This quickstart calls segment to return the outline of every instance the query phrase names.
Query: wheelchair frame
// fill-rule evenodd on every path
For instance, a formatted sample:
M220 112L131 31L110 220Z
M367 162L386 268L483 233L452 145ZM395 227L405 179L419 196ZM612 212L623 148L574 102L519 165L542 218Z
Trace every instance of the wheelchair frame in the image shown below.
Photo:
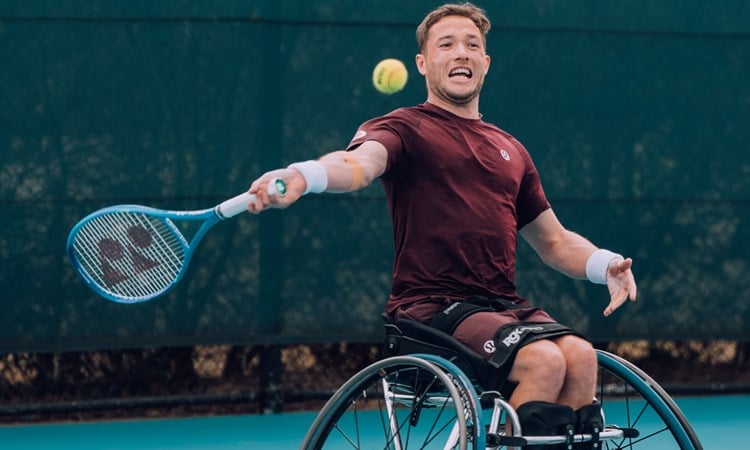
M340 387L322 409L309 429L301 446L303 450L378 448L405 450L416 448L472 449L479 450L557 444L556 448L573 448L573 444L587 442L602 449L643 448L661 448L691 450L703 450L700 441L679 407L663 388L635 365L612 354L597 349L599 375L596 400L602 404L605 421L605 428L598 433L549 436L525 436L514 409L499 391L486 388L496 386L497 380L493 379L494 369L487 365L482 357L443 332L414 321L402 320L396 323L386 320L385 352L389 356L361 370ZM513 435L506 435L505 422L512 424ZM486 414L490 420L484 425ZM614 424L622 420L622 427Z

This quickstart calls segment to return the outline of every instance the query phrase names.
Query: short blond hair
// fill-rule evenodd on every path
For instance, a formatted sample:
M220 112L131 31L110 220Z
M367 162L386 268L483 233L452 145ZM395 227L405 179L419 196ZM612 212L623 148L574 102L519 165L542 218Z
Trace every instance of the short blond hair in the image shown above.
M484 10L468 2L459 4L445 4L431 11L424 19L417 28L416 35L419 52L422 53L427 39L430 28L441 19L447 16L459 16L468 18L474 23L481 32L484 46L486 47L486 36L492 26Z

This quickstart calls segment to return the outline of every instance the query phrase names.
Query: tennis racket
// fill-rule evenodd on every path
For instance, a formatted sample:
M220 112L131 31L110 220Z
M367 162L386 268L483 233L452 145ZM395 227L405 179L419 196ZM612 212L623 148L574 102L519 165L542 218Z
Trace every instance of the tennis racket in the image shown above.
M247 210L247 206L256 196L244 192L209 209L193 211L177 211L163 210L137 205L120 205L108 207L90 214L73 227L67 240L67 254L74 267L94 292L109 300L120 303L138 303L154 299L169 292L183 276L195 249L208 230L218 222L235 216ZM187 240L176 224L187 221L202 222L190 241ZM283 181L277 179L267 185L269 194L285 195L286 187Z

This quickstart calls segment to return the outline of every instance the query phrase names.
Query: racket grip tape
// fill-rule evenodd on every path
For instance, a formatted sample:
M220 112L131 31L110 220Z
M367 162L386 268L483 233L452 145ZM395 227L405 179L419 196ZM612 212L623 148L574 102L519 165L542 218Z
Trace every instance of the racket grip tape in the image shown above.
M226 219L233 217L247 211L248 205L249 203L254 201L256 196L246 192L227 200L218 205L215 209L215 211L219 218ZM270 195L275 195L283 196L286 192L286 184L280 179L275 179L270 183L268 184L267 191Z

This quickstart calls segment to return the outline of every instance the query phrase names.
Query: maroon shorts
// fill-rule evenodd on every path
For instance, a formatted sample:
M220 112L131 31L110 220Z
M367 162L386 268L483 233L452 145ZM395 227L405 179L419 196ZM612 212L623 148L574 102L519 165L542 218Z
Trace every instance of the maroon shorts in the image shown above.
M557 323L545 310L523 305L517 309L501 311L476 312L463 319L453 332L453 337L477 353L487 358L491 357L495 351L495 340L498 330L509 324L520 322L549 323ZM394 319L409 319L428 324L435 315L450 305L450 301L438 301L421 302L401 307L394 312Z

